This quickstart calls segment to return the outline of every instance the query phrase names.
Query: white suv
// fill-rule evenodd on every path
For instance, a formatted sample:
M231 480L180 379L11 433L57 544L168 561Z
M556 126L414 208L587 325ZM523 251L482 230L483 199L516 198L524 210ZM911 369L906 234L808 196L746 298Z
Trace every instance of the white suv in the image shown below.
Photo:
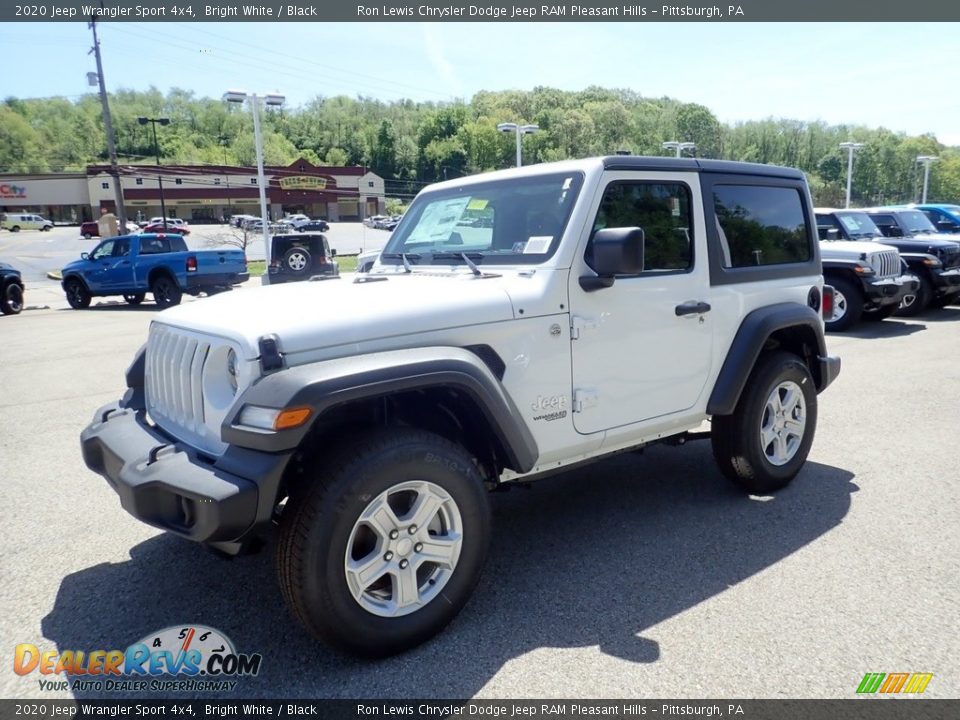
M768 494L788 484L802 468L814 438L819 393L838 375L840 362L826 353L821 311L829 312L831 295L824 291L815 221L805 177L797 170L719 161L616 156L525 167L441 183L420 192L370 271L350 281L334 278L233 293L166 311L153 320L148 340L127 373L128 390L121 401L100 408L81 438L86 465L108 478L126 511L152 525L233 554L257 547L275 531L280 586L292 612L314 636L360 655L389 655L423 642L444 627L466 603L479 577L492 531L487 491L663 441L678 444L710 418L713 453L721 473L750 493Z

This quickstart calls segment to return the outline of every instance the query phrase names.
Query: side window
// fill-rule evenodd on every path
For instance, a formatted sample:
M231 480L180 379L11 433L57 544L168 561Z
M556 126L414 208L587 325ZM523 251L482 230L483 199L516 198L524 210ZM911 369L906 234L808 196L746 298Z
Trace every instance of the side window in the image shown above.
M169 246L166 238L155 237L142 239L141 244L140 255L155 254L159 254L169 252Z
M606 187L593 227L593 232L604 228L639 227L644 230L644 273L689 271L693 264L693 248L691 194L690 189L683 183L667 183L616 181ZM592 258L592 245L588 243L586 259L589 265Z
M114 248L112 253L113 257L121 257L129 255L130 249L129 240L119 240L114 243Z
M813 256L808 238L801 194L796 188L768 186L730 185L715 185L713 190L717 227L723 255L722 265L728 268L751 267L806 262Z
M103 259L112 255L115 242L112 240L108 240L97 247L90 255L90 259L93 260Z

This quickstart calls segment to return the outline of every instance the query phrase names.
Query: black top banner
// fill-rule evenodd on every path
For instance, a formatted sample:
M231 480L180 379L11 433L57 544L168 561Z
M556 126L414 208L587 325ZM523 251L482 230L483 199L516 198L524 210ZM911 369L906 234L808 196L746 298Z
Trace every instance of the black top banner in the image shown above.
M314 21L356 22L763 22L823 22L960 21L960 3L955 0L768 0L738 0L734 3L713 3L696 0L665 4L627 0L620 2L589 0L578 3L509 2L502 0L471 2L464 0L385 0L249 0L207 0L203 2L168 0L85 0L43 0L32 3L1 3L0 20L7 22L59 22L89 20L92 16L101 21L164 22L291 22Z

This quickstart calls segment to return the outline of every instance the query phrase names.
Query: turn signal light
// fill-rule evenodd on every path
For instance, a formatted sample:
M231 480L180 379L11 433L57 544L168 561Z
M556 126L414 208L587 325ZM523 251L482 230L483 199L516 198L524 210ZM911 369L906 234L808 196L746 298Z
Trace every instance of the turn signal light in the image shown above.
M300 426L308 420L312 412L310 408L306 407L281 410L274 422L274 429L279 430L288 429Z

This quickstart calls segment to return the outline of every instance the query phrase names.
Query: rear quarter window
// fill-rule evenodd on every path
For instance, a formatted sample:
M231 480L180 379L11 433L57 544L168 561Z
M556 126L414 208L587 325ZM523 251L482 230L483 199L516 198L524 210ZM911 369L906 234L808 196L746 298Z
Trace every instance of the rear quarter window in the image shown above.
M807 228L802 195L797 188L783 187L740 185L715 185L713 189L716 218L723 256L722 265L726 268L739 268L809 262L813 256Z

